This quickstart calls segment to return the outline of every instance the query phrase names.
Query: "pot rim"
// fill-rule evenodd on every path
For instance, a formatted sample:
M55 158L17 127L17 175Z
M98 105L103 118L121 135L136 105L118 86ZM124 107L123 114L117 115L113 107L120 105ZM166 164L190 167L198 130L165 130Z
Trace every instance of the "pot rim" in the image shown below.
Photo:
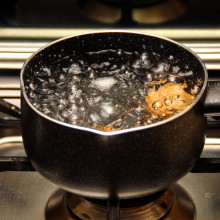
M198 55L193 51L184 45L180 43L165 37L152 34L135 31L113 30L102 30L100 31L96 31L86 32L82 34L77 34L58 39L40 48L29 57L24 64L21 70L20 75L20 80L21 90L24 98L27 104L38 114L44 118L53 122L60 125L71 128L94 133L99 135L106 136L112 136L142 130L148 129L162 125L170 122L180 117L185 114L193 108L198 102L203 95L206 89L208 82L208 73L204 63ZM62 122L52 118L44 114L32 105L27 96L25 89L23 77L26 67L33 58L38 54L47 48L55 44L68 39L81 36L95 34L107 34L110 33L124 33L142 35L148 36L156 38L165 40L177 45L182 48L186 50L196 57L200 63L203 69L204 75L204 80L203 85L198 95L195 100L182 111L171 117L158 122L153 123L149 125L142 126L116 131L107 132L94 129L75 125Z

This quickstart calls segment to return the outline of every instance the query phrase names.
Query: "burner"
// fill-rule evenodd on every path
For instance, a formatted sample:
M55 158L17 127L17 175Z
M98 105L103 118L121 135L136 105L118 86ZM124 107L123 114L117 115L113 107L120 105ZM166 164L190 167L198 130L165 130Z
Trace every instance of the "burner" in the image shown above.
M109 0L86 0L82 3L78 3L80 4L81 11L83 15L93 20L98 21L104 23L115 24L113 23L122 24L136 24L134 23L143 24L160 24L174 20L182 16L187 11L188 5L186 0L136 0L132 1L126 0L121 1Z
M167 220L174 220L178 219L185 220L195 220L195 208L193 203L191 199L183 189L178 184L167 189L166 191L155 194L151 196L147 196L142 198L126 200L120 200L120 219L127 220L137 220L141 219L156 220L160 219ZM106 219L107 209L105 201L90 199L85 198L65 192L61 190L57 190L49 199L47 206L46 215L47 220L79 220L79 219L83 220Z

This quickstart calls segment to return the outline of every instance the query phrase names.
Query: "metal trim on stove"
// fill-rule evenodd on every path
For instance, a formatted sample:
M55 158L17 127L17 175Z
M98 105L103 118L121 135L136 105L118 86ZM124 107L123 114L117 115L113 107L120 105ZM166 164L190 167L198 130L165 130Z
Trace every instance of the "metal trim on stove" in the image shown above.
M20 28L0 28L0 69L21 69L24 63L31 55L33 53L41 47L50 42L56 39L66 37L66 36L80 34L90 32L97 30L97 28L91 29L93 28ZM205 29L185 29L183 28L165 29L141 28L139 29L131 29L134 31L145 33L149 33L166 37L176 40L184 44L198 54L205 63L208 70L216 70L220 69L220 29L217 28L213 29L203 28ZM121 28L122 31L128 30L128 28Z
M35 169L34 168L30 162L27 157L18 157L4 156L0 156L0 172L5 171L35 171Z
M27 157L24 157L0 156L0 172L11 171L36 171ZM220 158L199 158L199 159L195 165L190 172L199 173L219 173L220 171Z

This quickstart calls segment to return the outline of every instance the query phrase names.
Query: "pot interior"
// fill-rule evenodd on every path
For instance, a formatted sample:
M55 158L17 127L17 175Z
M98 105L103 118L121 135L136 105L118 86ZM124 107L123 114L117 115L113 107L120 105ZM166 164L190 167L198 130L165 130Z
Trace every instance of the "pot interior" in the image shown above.
M132 119L139 116L136 111L131 118L124 114L123 109L130 108L125 105L130 103L127 96L124 97L127 91L120 93L124 84L116 84L117 90L111 90L107 98L101 102L96 103L87 111L90 99L88 97L93 93L94 89L89 90L90 86L86 81L87 78L90 84L94 84L105 88L102 94L106 95L106 88L116 83L116 76L120 71L119 78L125 73L133 72L131 77L136 77L135 80L139 80L140 84L137 84L135 90L138 91L142 84L148 84L155 82L151 87L156 91L162 85L174 83L184 85L181 89L190 94L194 101L188 102L183 100L186 104L182 110L178 110L180 116L185 107L191 108L199 99L204 91L207 81L207 74L205 69L199 58L193 53L179 44L169 40L149 35L143 35L135 33L108 32L88 34L62 39L45 47L31 57L23 69L22 80L23 94L30 106L44 115L54 119L58 122L66 123L100 130L109 131L116 131L120 129L128 129L132 127L151 125L156 125L161 121L166 122L170 117L174 113L170 112L175 104L168 108L167 106L174 102L180 95L174 93L172 99L163 98L161 101L152 101L145 95L148 91L143 89L140 93L152 108L152 112L158 108L165 109L164 112L158 110L156 114L151 114L146 120L141 122ZM67 101L61 98L63 93L70 98L72 93L75 97L80 90L81 103L88 103L83 105L79 103L75 106L81 106L80 110L71 110L71 115L75 116L70 118L68 111L66 118L56 114ZM61 87L64 85L58 80L62 78L64 82L69 80L74 74L76 84L80 84L85 86L77 90L73 85L73 81L69 82L70 87L58 91L48 91L44 84L61 84L57 87ZM48 97L48 93L54 99L58 99L58 103L61 108L45 110L44 104L40 103L47 98L50 106L51 101ZM123 115L123 123L117 119L119 114ZM132 79L128 79L126 87L134 87L129 84ZM35 103L33 96L37 96L39 103ZM133 69L125 70L126 66L130 65ZM99 116L93 120L95 114ZM92 127L94 123L99 126ZM129 114L134 112L129 109ZM136 93L129 95L134 97ZM77 115L77 121L73 118ZM95 94L97 99L97 88ZM79 76L81 81L77 81ZM57 92L57 96L52 94ZM39 87L37 91L35 87ZM79 99L77 97L74 102Z

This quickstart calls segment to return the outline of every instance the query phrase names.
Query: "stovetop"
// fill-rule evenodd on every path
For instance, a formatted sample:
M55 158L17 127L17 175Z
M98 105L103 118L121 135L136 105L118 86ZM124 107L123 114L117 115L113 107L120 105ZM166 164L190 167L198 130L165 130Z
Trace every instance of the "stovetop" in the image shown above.
M0 188L1 186L0 195L0 204L1 220L9 220L13 219L20 220L46 220L45 214L48 201L52 194L56 192L59 189L43 178L37 173L32 172L12 172L8 173L0 173ZM196 211L196 219L201 220L218 220L220 216L220 211L219 207L220 201L220 187L219 182L220 178L220 174L194 174L190 173L177 183L184 188L186 192L190 195L195 205Z
M56 193L64 193L64 192L42 177L36 172L23 172L19 171L13 172L0 172L0 206L1 220L10 220L14 219L19 220L47 220L46 215L47 206L50 198ZM218 220L220 217L220 208L219 210L220 203L220 173L189 173L180 180L179 180L175 187L181 186L185 192L192 200L195 206L196 220ZM0 156L24 156L25 154L20 133L20 127L9 128L11 127L1 127L1 137L4 133L5 136L0 138ZM210 137L206 139L206 143L201 157L205 158L209 157L213 158L220 157L220 138L212 138Z

